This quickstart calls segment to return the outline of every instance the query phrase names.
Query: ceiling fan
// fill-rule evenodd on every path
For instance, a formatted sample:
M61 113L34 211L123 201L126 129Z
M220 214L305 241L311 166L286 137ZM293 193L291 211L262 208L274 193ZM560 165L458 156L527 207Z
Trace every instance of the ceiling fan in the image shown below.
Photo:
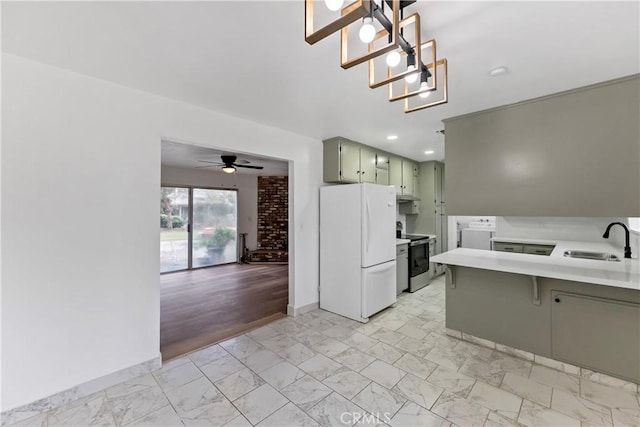
M263 166L254 166L248 165L249 161L245 160L240 160L236 163L237 156L233 155L222 155L221 158L222 162L211 162L203 160L198 160L198 162L207 163L211 165L203 166L198 166L195 168L205 168L217 166L222 166L222 171L226 173L234 173L238 167L239 168L258 169L260 170L264 168Z

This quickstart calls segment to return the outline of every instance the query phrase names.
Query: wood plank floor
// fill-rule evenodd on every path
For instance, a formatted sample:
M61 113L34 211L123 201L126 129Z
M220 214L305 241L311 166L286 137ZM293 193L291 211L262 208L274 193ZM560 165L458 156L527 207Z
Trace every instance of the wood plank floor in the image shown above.
M221 266L161 275L161 319L160 331L161 351L163 360L168 360L208 345L242 333L248 330L285 316L288 302L288 265L262 265L230 264Z

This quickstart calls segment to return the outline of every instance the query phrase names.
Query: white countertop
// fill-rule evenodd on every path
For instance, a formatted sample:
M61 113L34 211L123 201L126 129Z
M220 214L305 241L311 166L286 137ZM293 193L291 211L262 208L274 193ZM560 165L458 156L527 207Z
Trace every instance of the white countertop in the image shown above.
M397 237L396 242L396 246L404 244L409 244L410 242L410 240L408 239L398 239Z
M443 264L460 266L559 279L631 289L640 290L640 262L634 253L634 259L624 259L622 251L607 243L564 241L554 241L530 239L504 238L495 238L494 241L509 242L518 242L535 244L556 245L550 256L460 248L437 255L431 258L432 262ZM565 250L578 250L613 253L621 258L621 262L615 262L570 258L562 256Z

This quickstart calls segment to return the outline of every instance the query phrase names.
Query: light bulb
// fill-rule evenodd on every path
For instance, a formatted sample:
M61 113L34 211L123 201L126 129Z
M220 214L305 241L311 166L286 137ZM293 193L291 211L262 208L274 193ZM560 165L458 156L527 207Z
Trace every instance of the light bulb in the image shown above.
M228 173L234 173L236 170L237 169L233 166L226 166L222 168L223 172Z
M416 82L419 76L418 72L407 75L405 78L406 82L411 84L412 83ZM410 65L407 67L407 71L411 71L416 69L416 66L414 65Z
M344 0L325 0L325 4L328 9L332 11L337 11L341 9L344 2Z
M386 62L389 67L396 67L400 62L401 58L400 54L396 51L393 51L388 54L386 58Z
M373 24L373 18L369 17L365 17L363 20L363 24L359 31L359 37L362 42L366 43L370 43L375 37L376 32L375 28Z
M428 83L423 81L420 86L420 90L423 91L418 95L422 98L427 98L430 94L432 92L428 91L427 92L428 87Z

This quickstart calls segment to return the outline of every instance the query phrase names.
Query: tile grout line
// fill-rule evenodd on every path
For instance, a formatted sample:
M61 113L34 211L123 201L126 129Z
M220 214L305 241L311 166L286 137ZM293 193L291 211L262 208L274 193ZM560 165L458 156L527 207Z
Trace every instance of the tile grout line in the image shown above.
M153 378L157 385L160 389L175 413L178 417L184 426L184 422L182 418L171 400L164 389L160 384L153 373L151 373ZM190 363L192 363L196 368L196 369L200 370L198 366L189 358ZM145 416L141 417L136 421L140 420L150 414L146 414ZM188 382L182 385L189 384L197 379ZM169 370L169 371L178 368L176 367ZM205 378L209 379L201 372ZM179 365L179 367L183 365Z

